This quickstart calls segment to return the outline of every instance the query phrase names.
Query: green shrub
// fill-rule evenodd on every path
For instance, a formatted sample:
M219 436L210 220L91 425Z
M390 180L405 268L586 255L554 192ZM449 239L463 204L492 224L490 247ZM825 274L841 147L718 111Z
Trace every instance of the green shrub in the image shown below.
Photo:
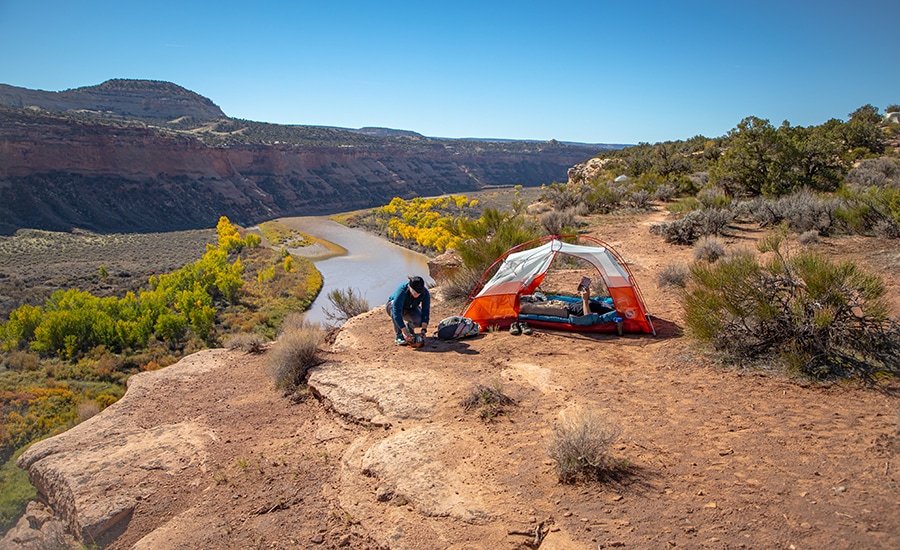
M772 253L769 261L763 265L748 251L734 253L714 264L694 263L683 301L686 325L689 334L723 352L727 360L773 363L789 371L820 379L853 377L873 383L880 375L900 375L900 325L887 315L884 285L878 277L865 272L852 262L833 263L809 250L792 257L783 252L781 237L771 236L761 244L761 251Z
M539 228L520 214L502 212L488 207L478 220L463 220L460 224L461 235L466 238L458 246L457 251L466 266L479 272L483 272L491 266L501 255L514 246L538 238L540 234Z
M619 435L619 430L608 422L596 409L580 408L564 411L554 427L548 449L549 457L556 461L556 470L559 481L563 483L572 483L581 479L588 480L595 480L614 467L615 463L609 452L611 446Z
M318 363L319 345L323 342L325 333L319 326L305 322L300 322L293 326L286 327L273 346L269 353L268 360L268 368L276 386L288 393L292 393L304 384L307 373L310 368Z
M731 204L731 198L725 195L724 191L718 187L706 187L697 193L696 198L703 206L705 208L728 208Z
M690 275L690 271L689 267L683 264L669 264L660 270L657 275L657 287L662 288L667 287L684 288Z
M700 200L695 197L689 196L667 206L666 209L673 214L680 216L695 210L702 210L704 207Z
M585 202L589 207L591 212L603 214L604 213L609 213L619 208L626 199L629 193L628 187L623 185L617 185L613 183L597 183L590 191L585 198Z
M12 527L25 510L27 503L35 498L37 493L35 487L30 483L27 471L16 466L15 462L25 449L21 448L0 467L0 533L4 533Z
M230 350L240 350L249 353L259 353L265 349L266 339L261 335L253 333L238 333L229 336L225 343L225 347Z

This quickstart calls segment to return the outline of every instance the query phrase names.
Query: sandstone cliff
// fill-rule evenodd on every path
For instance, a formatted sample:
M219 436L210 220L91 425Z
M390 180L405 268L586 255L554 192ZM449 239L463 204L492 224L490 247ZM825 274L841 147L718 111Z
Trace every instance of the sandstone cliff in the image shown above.
M364 129L354 131L331 128L284 126L228 119L212 102L172 84L137 81L110 81L98 87L55 93L0 87L0 129L0 233L9 234L22 227L67 231L75 227L104 232L157 231L211 227L222 214L243 226L279 216L323 214L376 206L398 196L404 198L466 192L497 185L537 186L565 180L567 168L595 155L602 147L556 143L432 139L410 132ZM70 112L74 108L89 109L92 113ZM151 115L161 122L147 123Z

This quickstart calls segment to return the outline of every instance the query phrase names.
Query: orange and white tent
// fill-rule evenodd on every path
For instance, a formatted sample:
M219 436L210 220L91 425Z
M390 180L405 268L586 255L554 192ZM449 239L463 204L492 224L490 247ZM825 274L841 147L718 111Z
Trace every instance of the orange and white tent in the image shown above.
M485 273L484 278L496 268L496 272L470 300L462 315L475 321L484 329L490 326L505 327L518 320L520 296L531 294L539 287L552 263L560 254L580 258L595 268L605 284L626 332L642 332L656 334L638 286L627 265L618 253L600 240L584 236L579 239L592 243L591 246L568 243L555 236L524 243L507 251ZM562 322L549 325L554 328L596 332L614 332L615 323L586 326L578 326Z

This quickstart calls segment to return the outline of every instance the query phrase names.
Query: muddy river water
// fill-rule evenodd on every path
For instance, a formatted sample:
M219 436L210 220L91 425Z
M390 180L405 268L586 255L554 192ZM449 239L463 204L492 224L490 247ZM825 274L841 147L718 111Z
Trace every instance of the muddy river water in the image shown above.
M346 290L350 288L367 300L371 308L382 306L397 287L410 275L420 275L430 283L426 256L399 246L366 232L346 227L325 217L294 217L278 219L281 223L308 235L333 243L345 251L335 251L319 245L289 250L292 254L310 258L322 274L324 281L322 291L305 316L308 321L335 324L326 318L325 312L330 306L327 296L330 291L336 289Z

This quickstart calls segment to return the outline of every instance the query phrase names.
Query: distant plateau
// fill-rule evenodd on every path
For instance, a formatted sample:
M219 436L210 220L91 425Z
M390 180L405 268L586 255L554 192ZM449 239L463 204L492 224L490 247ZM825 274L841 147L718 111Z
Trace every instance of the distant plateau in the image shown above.
M281 216L318 215L372 207L389 202L394 197L408 198L471 192L495 186L535 186L566 181L568 169L604 151L623 146L542 141L428 138L412 131L381 128L350 129L271 124L229 118L212 101L172 83L143 80L111 80L99 85L58 92L32 90L0 84L0 234L11 234L21 228L67 231L76 228L99 232L152 232L212 227L223 214L242 226Z

